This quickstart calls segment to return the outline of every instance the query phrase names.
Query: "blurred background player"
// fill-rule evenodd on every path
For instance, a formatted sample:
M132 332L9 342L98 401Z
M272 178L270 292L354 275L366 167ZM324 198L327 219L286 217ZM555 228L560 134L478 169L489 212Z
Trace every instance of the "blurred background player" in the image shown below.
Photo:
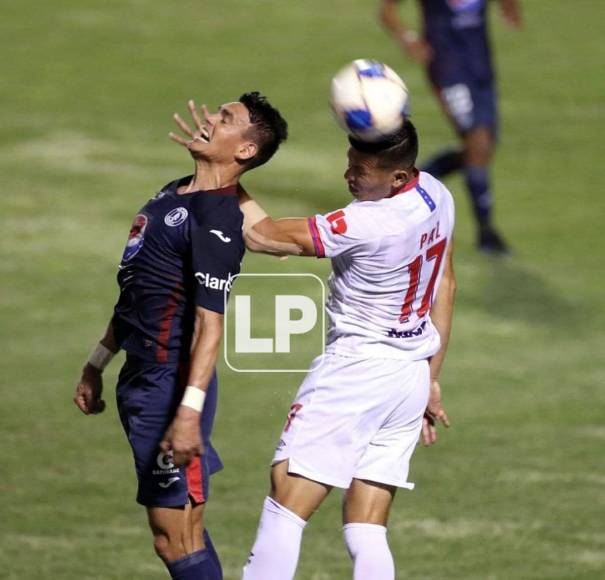
M172 134L171 138L188 149L195 163L195 174L169 183L136 214L118 272L120 295L106 333L84 367L73 401L87 415L104 411L101 372L120 347L126 351L126 361L120 373L117 389L118 411L133 451L138 481L137 501L146 507L156 552L166 565L172 578L180 580L217 580L222 578L221 565L203 523L203 508L208 496L208 476L223 467L210 439L217 398L216 362L222 334L225 299L243 256L242 217L238 204L237 187L241 174L268 161L287 135L287 124L276 110L259 93L246 93L238 101L224 105L213 115L204 107L204 121L192 100L188 105L196 126L194 131L176 114L174 118L188 139Z
M492 211L493 204L489 169L497 134L497 99L487 23L487 0L419 0L423 16L423 33L421 37L400 18L400 0L381 0L380 15L383 23L409 57L427 67L429 78L445 111L461 138L461 147L446 149L438 153L421 168L440 179L455 171L462 171L468 188L477 225L477 245L480 251L492 254L505 254L509 252L508 246L494 227ZM510 25L516 28L521 27L521 15L517 0L499 0L503 16Z
M340 210L306 219L270 219L247 194L240 194L245 220L244 231L249 249L258 250L257 237L261 233L260 250L268 241L297 244L305 255L331 258L330 294L326 308L330 321L325 354L317 358L299 389L289 413L272 462L270 497L265 499L256 539L243 574L243 580L291 580L296 571L303 530L308 520L334 486L346 490L343 515L344 539L353 562L355 580L394 580L395 569L386 534L388 517L397 487L414 488L408 480L409 462L421 434L426 445L435 442L435 421L449 422L441 403L438 379L448 344L453 310L455 283L452 261L453 249L454 204L450 192L435 178L414 168L419 142L413 125L408 120L388 145L374 146L351 140L345 177L354 201Z

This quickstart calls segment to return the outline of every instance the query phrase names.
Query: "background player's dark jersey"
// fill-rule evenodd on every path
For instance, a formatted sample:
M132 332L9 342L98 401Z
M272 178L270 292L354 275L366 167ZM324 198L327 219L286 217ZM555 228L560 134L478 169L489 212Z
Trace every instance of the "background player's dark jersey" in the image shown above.
M174 362L188 359L196 305L223 314L225 290L230 291L233 276L239 273L245 246L242 235L243 217L239 209L236 186L215 190L178 194L177 187L189 183L191 176L169 183L135 215L117 278L120 288L120 296L114 310L113 324L117 342L130 354L154 362Z
M420 0L423 12L425 37L433 51L433 58L429 66L429 72L432 82L441 87L463 82L468 83L475 81L491 81L493 77L486 18L487 0Z

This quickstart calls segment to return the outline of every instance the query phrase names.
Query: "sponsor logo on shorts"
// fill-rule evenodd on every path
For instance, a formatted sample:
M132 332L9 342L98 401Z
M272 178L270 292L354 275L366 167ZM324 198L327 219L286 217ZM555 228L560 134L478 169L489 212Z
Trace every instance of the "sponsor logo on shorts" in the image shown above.
M179 468L175 467L173 460L173 455L172 451L165 452L161 451L156 458L156 462L159 468L152 471L152 475L168 475L172 474L179 473Z
M169 488L169 487L180 479L179 477L171 477L168 481L164 482L159 482L159 486L164 489Z
M423 321L421 325L415 329L407 331L399 331L393 328L392 328L387 332L387 336L391 338L411 338L421 336L424 332L426 328L427 322Z
M185 222L188 216L188 210L183 207L179 207L172 210L165 215L164 221L166 225L172 227L176 227L180 225Z

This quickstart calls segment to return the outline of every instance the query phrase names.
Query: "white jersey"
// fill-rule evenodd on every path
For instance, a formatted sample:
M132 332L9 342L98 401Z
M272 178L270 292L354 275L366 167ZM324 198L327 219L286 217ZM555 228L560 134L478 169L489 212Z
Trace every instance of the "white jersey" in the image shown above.
M418 177L393 196L376 201L354 201L341 210L310 218L309 223L317 255L331 258L333 271L329 279L330 295L325 306L330 322L327 339L327 351L357 356L395 358L418 360L433 356L440 349L440 336L429 318L429 311L443 272L447 250L452 238L454 223L454 205L452 195L442 183L427 173L421 172Z

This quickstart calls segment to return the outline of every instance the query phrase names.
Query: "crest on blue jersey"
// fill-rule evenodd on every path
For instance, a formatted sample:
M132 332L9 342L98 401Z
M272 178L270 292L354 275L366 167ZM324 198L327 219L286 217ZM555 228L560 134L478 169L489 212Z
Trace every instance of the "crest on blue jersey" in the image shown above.
M126 262L133 258L139 251L143 245L144 241L144 233L148 224L148 217L144 214L137 214L135 217L131 228L126 246L122 258L122 262Z
M172 210L165 215L164 221L166 225L172 227L176 227L180 225L185 222L188 216L188 210L183 207L179 207Z
M451 10L457 13L471 12L480 10L485 2L485 0L446 0L447 3Z

